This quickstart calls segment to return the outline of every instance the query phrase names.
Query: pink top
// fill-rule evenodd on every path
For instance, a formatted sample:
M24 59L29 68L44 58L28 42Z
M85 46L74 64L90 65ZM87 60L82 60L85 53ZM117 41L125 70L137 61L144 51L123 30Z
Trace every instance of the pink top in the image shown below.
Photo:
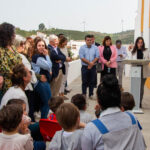
M117 61L116 63L117 55L117 51L115 47L114 46L110 46L110 48L112 52L112 54L110 60L111 61L110 68L117 68ZM105 46L101 46L97 47L99 48L100 57L99 62L102 63L102 69L104 69L104 64L106 64L107 60L105 59L103 55L104 47Z

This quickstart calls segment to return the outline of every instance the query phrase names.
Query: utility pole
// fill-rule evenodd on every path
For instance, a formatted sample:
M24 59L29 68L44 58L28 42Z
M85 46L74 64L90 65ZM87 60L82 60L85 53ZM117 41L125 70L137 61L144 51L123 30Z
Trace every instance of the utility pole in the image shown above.
M87 22L83 21L83 30L85 33L85 27L86 23Z
M121 23L122 29L121 38L122 40L123 38L123 30L124 24L124 20L122 18Z
M122 27L122 31L123 33L123 29L124 25L123 27L124 23L124 20L122 18L121 23Z

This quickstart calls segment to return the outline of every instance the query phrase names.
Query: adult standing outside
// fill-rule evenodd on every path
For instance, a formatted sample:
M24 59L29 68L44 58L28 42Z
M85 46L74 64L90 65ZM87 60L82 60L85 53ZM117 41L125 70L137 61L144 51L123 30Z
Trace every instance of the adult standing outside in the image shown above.
M40 39L36 41L35 46L34 55L32 57L32 67L36 74L43 75L45 75L47 80L46 82L43 82L39 80L38 81L35 85L35 92L37 92L40 97L41 101L41 118L47 118L47 115L49 110L48 101L50 100L51 96L51 90L50 85L52 68L52 64L50 59L49 56L46 44L44 40Z
M118 66L116 72L119 80L119 84L122 89L122 79L124 67L124 65L122 61L128 56L126 49L127 48L122 46L122 41L121 40L117 40L116 42L116 46L117 54L118 55L117 58L117 62Z
M95 36L93 35L91 35L92 39L92 44L93 44L98 47L101 45L95 41Z
M65 67L64 63L67 59L65 55L61 52L60 48L58 48L59 41L57 36L55 35L50 35L49 38L49 43L48 48L50 52L50 56L52 63L52 73L51 90L52 96L58 96L60 88L62 82L63 74L65 74Z
M13 45L15 38L15 28L12 24L6 23L2 23L0 26L0 71L1 77L2 75L4 79L4 83L2 89L2 93L4 94L8 89L8 88L12 86L11 76L13 68L16 66L14 65L21 64L22 62L22 60L19 54L16 49Z
M112 41L110 36L106 36L103 41L103 46L99 46L100 59L99 62L102 63L102 69L103 71L101 73L101 79L107 74L114 74L112 75L116 76L116 72L117 64L116 60L117 58L117 52L116 48L112 45Z
M81 70L82 76L82 95L83 93L86 97L87 91L87 87L89 87L89 98L92 99L93 99L93 92L95 80L96 72L96 63L99 59L99 55L98 48L94 45L92 43L92 37L91 35L87 35L86 34L85 39L86 44L82 46L81 47L79 53L80 58L82 62L82 66Z
M95 41L95 36L94 35L90 35L92 36L92 44L98 47L101 45ZM95 83L94 87L97 88L97 71L96 73L95 79Z
M135 60L138 59L150 59L150 54L148 50L148 49L145 48L145 43L143 38L142 37L138 37L136 40L135 44L132 51L131 52L131 59ZM140 66L142 67L141 74L141 86L140 90L141 88L140 95L140 106L142 109L142 103L144 92L144 87L146 79L146 78L150 76L150 69L149 65L143 65L145 66Z
M65 62L64 61L65 67L65 75L63 75L63 79L62 80L60 89L59 94L61 96L65 99L69 99L68 98L64 96L65 87L67 80L68 75L69 63L69 59L71 62L71 58L69 57L68 56L68 51L66 47L67 46L67 42L68 42L67 38L63 36L63 37L60 38L58 47L59 47L62 52L66 57L67 58Z

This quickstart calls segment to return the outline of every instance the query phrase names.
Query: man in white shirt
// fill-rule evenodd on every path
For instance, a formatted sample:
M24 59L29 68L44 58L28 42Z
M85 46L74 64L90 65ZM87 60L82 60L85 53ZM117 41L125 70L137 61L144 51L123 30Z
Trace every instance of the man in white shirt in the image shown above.
M126 48L122 46L122 41L121 40L117 40L116 43L117 55L118 53L117 61L118 67L117 68L117 72L116 70L119 81L120 86L122 89L122 78L124 67L124 65L122 61L127 57L127 53Z

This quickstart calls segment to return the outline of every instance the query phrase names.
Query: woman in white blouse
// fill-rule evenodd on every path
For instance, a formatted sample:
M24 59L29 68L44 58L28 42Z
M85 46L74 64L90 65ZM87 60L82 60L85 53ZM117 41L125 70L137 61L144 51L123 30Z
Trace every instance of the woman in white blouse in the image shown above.
M142 37L138 37L136 40L135 44L132 51L131 52L131 59L135 59L133 60L139 59L143 59L147 60L150 59L150 54L149 50L145 48L145 43L143 38ZM145 66L140 66L142 67L141 74L141 85L140 100L140 107L142 107L142 101L144 93L144 87L146 79L146 78L150 76L150 69L149 65L143 65Z

